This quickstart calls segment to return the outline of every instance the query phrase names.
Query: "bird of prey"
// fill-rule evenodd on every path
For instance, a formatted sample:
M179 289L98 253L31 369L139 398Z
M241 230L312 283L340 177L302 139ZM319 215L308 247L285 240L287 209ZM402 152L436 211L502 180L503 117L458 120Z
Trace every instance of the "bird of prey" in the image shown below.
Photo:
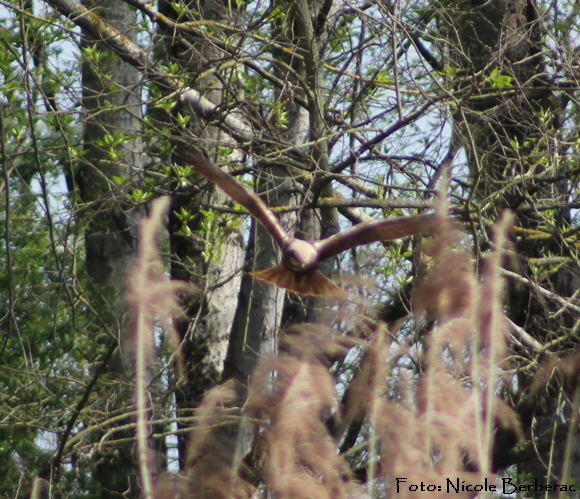
M349 229L317 241L308 241L296 238L288 233L274 214L256 193L250 191L230 175L196 152L186 149L177 152L177 157L182 163L192 166L194 170L216 185L232 199L241 205L264 226L282 250L282 263L276 266L250 273L256 278L297 293L338 298L346 297L344 289L338 286L317 269L319 262L335 256L348 249L376 241L396 239L406 236L420 233L433 232L438 224L438 218L434 215L422 215L363 222Z

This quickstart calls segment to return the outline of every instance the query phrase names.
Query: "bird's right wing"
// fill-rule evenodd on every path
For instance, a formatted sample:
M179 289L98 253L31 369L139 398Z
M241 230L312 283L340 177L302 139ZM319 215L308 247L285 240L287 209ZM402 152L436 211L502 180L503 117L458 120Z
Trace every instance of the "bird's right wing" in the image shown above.
M266 229L272 236L280 247L283 249L291 237L274 214L262 200L259 196L238 182L228 173L221 169L205 158L199 153L185 149L176 152L178 159L183 163L194 167L195 171L216 185L228 195L233 200L237 202L247 209L250 214L263 224Z
M319 252L319 257L320 261L329 258L354 247L382 240L391 240L400 238L406 236L417 234L430 233L435 231L441 223L439 216L435 215L417 215L390 219L376 220L360 223L349 229L342 231L327 238L313 243Z

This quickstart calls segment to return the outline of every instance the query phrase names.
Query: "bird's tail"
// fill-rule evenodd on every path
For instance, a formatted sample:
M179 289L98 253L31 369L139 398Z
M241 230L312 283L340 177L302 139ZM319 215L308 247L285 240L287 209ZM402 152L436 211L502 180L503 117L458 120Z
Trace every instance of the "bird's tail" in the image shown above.
M283 264L249 273L253 276L258 279L288 290L298 293L323 297L341 298L342 299L346 297L346 293L344 289L337 285L318 270L314 270L300 273L294 272L286 268Z

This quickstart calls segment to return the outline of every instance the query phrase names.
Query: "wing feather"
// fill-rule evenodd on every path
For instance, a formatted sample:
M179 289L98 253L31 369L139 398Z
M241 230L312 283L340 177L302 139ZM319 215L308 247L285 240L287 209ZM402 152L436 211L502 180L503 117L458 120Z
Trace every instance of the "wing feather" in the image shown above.
M284 264L279 264L273 267L249 273L258 279L285 289L298 293L323 297L342 299L346 298L346 293L344 289L337 285L321 272L315 269L305 272L300 273L289 270Z
M199 153L187 150L177 152L178 159L185 164L193 166L196 172L200 174L223 190L229 197L240 204L247 209L249 213L262 223L266 229L273 237L281 248L284 248L287 242L292 239L285 229L273 213L257 194L249 190L244 186L238 182L228 173L218 167L208 160L202 157Z
M371 243L376 241L397 239L402 237L416 234L433 232L440 223L438 215L417 215L392 219L386 219L361 223L347 230L338 233L320 241L314 243L319 255L319 261L322 261L354 247Z

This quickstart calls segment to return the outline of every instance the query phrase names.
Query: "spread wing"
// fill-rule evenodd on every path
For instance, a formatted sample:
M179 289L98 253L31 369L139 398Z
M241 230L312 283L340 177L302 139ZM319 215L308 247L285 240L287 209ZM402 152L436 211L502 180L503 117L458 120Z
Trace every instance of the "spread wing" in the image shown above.
M218 167L208 160L202 157L199 153L189 150L177 151L177 156L179 160L185 164L193 166L196 172L200 174L216 185L228 195L232 199L246 208L250 214L260 221L282 249L291 238L274 214L262 200L261 198L237 181L229 174Z
M319 262L341 253L347 249L377 241L397 239L406 236L421 233L433 232L439 224L439 217L435 215L418 215L391 219L386 219L361 223L347 230L340 232L325 239L318 241L314 244L319 253Z

